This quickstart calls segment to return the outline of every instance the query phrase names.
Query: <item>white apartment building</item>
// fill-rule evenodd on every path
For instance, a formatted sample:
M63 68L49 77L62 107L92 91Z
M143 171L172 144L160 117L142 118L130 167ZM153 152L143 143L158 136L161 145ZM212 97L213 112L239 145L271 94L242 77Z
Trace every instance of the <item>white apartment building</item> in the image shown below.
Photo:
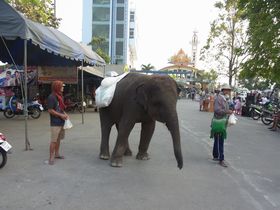
M87 44L91 41L93 37L103 37L106 41L103 47L104 52L105 52L110 56L111 60L111 64L124 64L129 66L133 68L136 58L137 60L136 49L136 26L135 17L136 11L134 2L131 0L83 0L83 14L82 37L82 42Z

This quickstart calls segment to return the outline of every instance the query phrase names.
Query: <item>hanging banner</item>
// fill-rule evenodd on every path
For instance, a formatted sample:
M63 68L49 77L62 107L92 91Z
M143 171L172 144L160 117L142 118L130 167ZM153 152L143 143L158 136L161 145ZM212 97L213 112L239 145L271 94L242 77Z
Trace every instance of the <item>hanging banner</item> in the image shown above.
M24 79L23 77L24 71L22 66L18 66L16 70L15 66L9 66L9 67L0 69L0 88L10 87L19 86L21 85L21 81L25 80ZM36 85L37 83L37 67L35 66L29 66L27 69L27 75L28 85Z
M10 97L15 96L21 98L22 96L21 88L23 84L21 84L24 80L24 73L23 66L17 66L17 68L13 65L8 65L0 68L0 110L4 110L5 109L10 98ZM31 94L33 89L37 87L37 67L35 66L28 66L27 69L28 94L29 98L30 97L36 96L37 90L38 89L35 89L35 93Z
M38 67L38 81L42 83L51 83L52 81L59 80L67 84L77 84L78 80L77 69L76 67L56 67L40 66L42 67Z

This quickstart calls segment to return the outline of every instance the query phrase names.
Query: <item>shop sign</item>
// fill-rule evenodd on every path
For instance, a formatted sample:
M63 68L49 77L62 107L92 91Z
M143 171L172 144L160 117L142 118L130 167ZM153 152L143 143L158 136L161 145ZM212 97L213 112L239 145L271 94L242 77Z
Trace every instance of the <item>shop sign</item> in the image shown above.
M38 81L42 83L51 83L52 81L59 80L67 84L77 84L78 80L77 69L76 67L56 67L40 66L42 67L38 67Z

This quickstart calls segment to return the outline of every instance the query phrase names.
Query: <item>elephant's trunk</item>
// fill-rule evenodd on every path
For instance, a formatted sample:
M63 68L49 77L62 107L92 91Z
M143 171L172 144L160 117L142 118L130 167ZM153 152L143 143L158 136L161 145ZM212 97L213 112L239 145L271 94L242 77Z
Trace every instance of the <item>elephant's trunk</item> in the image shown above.
M174 153L177 161L178 167L180 170L183 166L183 161L181 149L180 136L179 126L177 113L175 113L166 121L166 125L170 132L173 140Z

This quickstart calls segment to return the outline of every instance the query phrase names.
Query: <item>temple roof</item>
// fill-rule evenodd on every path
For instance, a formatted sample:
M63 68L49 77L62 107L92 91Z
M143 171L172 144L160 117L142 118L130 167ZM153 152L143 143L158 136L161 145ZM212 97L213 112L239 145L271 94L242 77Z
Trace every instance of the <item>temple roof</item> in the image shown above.
M167 66L159 70L168 70L166 71L171 70L188 70L195 71L199 71L199 70L191 66L174 65L170 65L172 66Z
M170 59L170 63L177 65L186 66L188 66L191 60L187 55L182 48L176 53L178 54L173 55Z

